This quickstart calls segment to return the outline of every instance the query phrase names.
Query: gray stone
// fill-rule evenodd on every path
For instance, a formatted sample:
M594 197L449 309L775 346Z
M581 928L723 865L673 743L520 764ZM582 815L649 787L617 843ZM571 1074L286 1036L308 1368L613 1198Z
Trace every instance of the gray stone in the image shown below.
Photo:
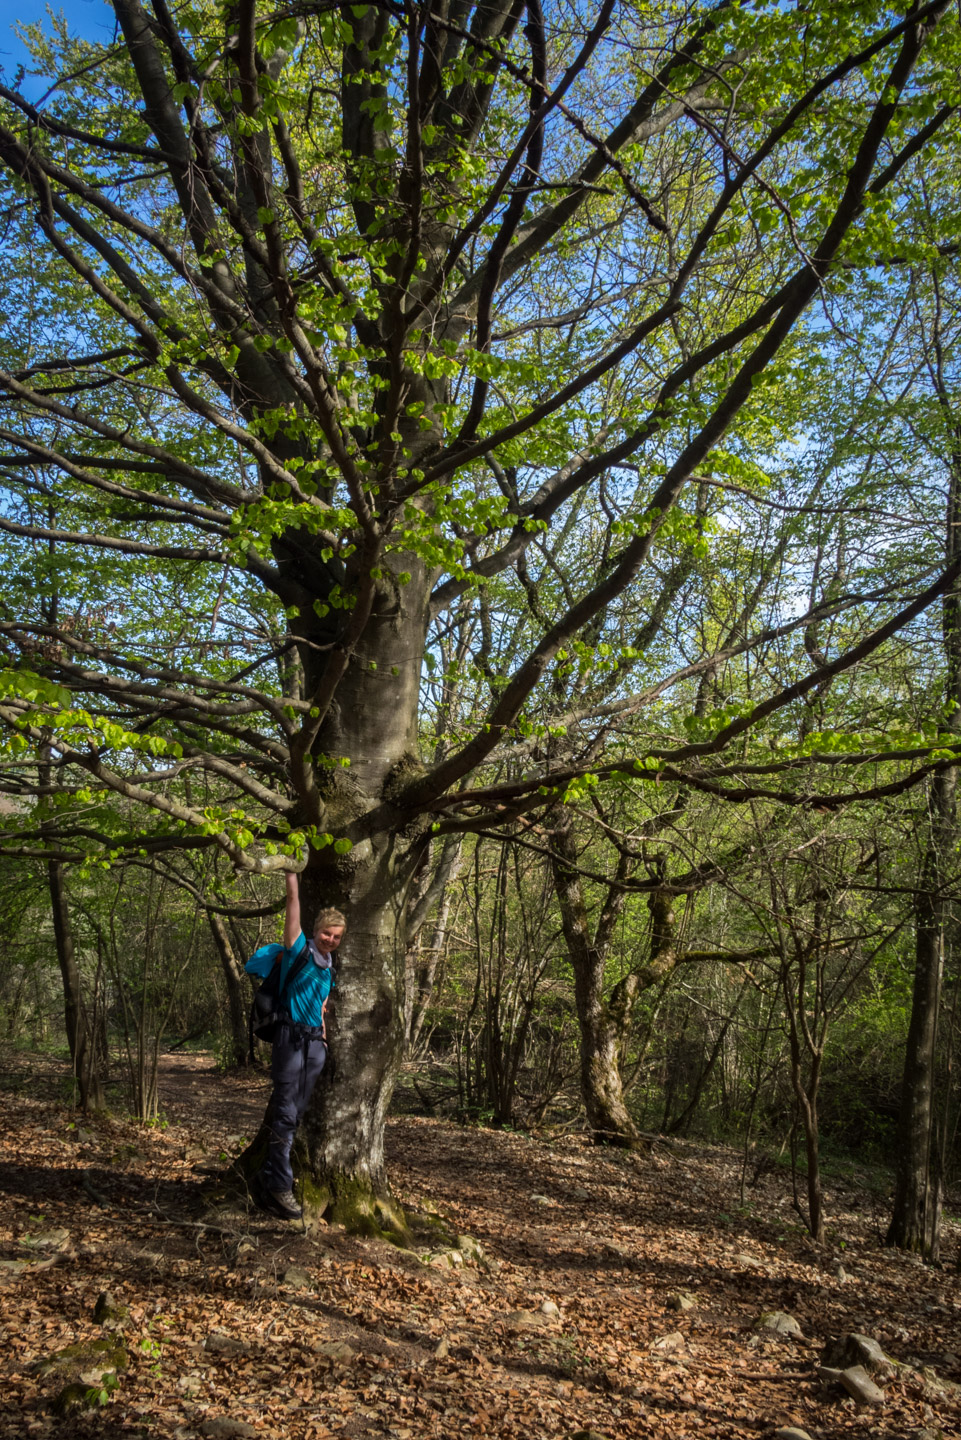
M859 1404L882 1405L886 1402L884 1393L871 1379L864 1368L859 1365L841 1370L827 1366L818 1366L818 1376L829 1383L841 1385Z
M697 1307L697 1299L690 1291L676 1291L669 1296L666 1302L666 1308L679 1312L689 1312Z
M469 1235L457 1235L456 1240L457 1249L462 1253L467 1260L482 1264L486 1261L485 1253L479 1242L473 1237Z
M547 1207L553 1207L555 1203L551 1198L545 1195L536 1193L529 1196L531 1203Z
M51 1406L52 1413L61 1418L66 1418L84 1411L94 1408L95 1403L92 1388L85 1385L78 1380L63 1387L53 1400Z
M20 1244L32 1249L45 1250L61 1250L70 1244L70 1232L63 1228L57 1228L34 1234L26 1234L20 1237Z
M687 1347L684 1335L680 1332L675 1331L654 1340L650 1346L651 1350L663 1354L672 1354Z
M847 1390L860 1404L883 1405L885 1401L885 1394L872 1380L862 1365L846 1368L841 1375L841 1382Z
M98 1375L125 1369L128 1363L127 1352L113 1337L77 1342L35 1362L33 1368L41 1377L53 1376L73 1381L77 1380L81 1372L96 1369Z
M548 1323L546 1315L524 1309L511 1312L506 1316L506 1323L509 1330L516 1331L541 1328Z
M346 1367L352 1365L357 1358L357 1352L345 1341L325 1341L315 1343L312 1347L312 1353L337 1365Z
M244 1341L220 1331L215 1331L208 1335L204 1343L204 1348L208 1353L234 1356L247 1353L248 1347Z
M825 1364L843 1369L852 1366L861 1366L871 1375L882 1374L889 1377L896 1373L898 1365L886 1355L881 1345L874 1338L858 1333L847 1333L836 1344L828 1347L825 1353Z
M282 1278L283 1282L287 1287L298 1290L310 1289L313 1284L313 1276L306 1270L298 1266L289 1266L283 1273Z
M124 1326L130 1317L128 1307L118 1304L110 1292L104 1290L98 1297L93 1314L94 1322L102 1326Z
M439 1341L434 1351L434 1358L440 1360L446 1359L449 1354L449 1343L447 1337L443 1336Z
M465 1264L465 1255L459 1248L440 1251L430 1252L424 1257L426 1263L433 1268L443 1269L460 1268Z
M799 1427L787 1426L778 1429L775 1433L775 1440L812 1440L808 1433Z
M79 1372L78 1378L80 1382L92 1388L102 1388L106 1386L115 1384L117 1379L117 1372L115 1368L98 1365Z
M755 1323L754 1329L792 1336L801 1336L802 1332L799 1324L795 1318L784 1312L775 1311L762 1314Z
M927 1365L922 1365L917 1373L926 1395L939 1398L949 1397L953 1399L961 1395L961 1386L938 1375L934 1367Z
M549 1299L542 1302L540 1307L540 1311L543 1315L551 1317L560 1317L560 1310L556 1303Z

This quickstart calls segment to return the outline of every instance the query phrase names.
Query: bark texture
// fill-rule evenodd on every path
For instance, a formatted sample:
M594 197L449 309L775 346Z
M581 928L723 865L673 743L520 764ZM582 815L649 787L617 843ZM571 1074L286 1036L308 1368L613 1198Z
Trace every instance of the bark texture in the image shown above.
M103 1108L104 1098L94 1037L90 1028L84 1004L81 977L77 957L62 864L57 860L50 860L47 866L48 883L57 954L63 989L65 1025L72 1063L82 1105L85 1110Z
M638 1131L625 1103L618 1054L630 1021L631 1003L612 1006L605 1001L606 963L615 921L623 908L626 892L618 887L610 888L595 931L592 935L581 879L571 817L567 814L555 831L552 864L566 945L574 976L575 999L580 1036L581 1094L589 1126L596 1142L630 1148L638 1143ZM623 880L629 861L622 855L619 876Z
M227 996L231 1052L233 1064L238 1067L247 1064L249 1057L249 986L242 966L236 954L223 918L216 912L208 910L207 915L210 928L221 963Z

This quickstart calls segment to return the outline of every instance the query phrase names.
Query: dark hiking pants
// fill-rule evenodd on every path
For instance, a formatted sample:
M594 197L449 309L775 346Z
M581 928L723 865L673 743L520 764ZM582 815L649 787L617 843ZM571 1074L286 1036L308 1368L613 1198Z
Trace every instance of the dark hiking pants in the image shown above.
M327 1047L319 1031L284 1025L279 1029L272 1048L271 1073L273 1089L267 1115L270 1132L267 1157L261 1173L262 1184L270 1191L286 1191L292 1189L293 1183L290 1155L296 1129L303 1116L326 1059Z

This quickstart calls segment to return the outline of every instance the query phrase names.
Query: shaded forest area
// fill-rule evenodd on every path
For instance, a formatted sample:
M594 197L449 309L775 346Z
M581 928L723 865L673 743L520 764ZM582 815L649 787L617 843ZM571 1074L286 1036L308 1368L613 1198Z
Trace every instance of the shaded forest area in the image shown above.
M786 1175L795 1212L819 1239L835 1219L820 1194L822 1164L859 1163L893 1176L898 1152L905 1048L912 1002L914 936L910 900L876 878L891 873L902 837L862 836L852 812L762 835L745 824L747 862L737 875L703 884L711 862L692 863L712 816L687 812L691 891L672 895L663 882L635 896L587 877L597 860L585 846L565 882L554 860L528 848L481 841L460 846L428 924L407 954L399 988L406 1055L394 1093L394 1111L524 1132L585 1134L599 1144L644 1149L654 1135L723 1142L740 1148L739 1200L768 1170ZM52 922L50 876L20 866L17 887L7 889L8 962L2 999L5 1045L68 1057L61 950L64 940L80 1004L72 1100L155 1123L168 1109L158 1070L166 1055L206 1050L223 1073L251 1064L248 1017L254 982L242 972L243 960L261 943L279 938L283 895L267 900L266 882L248 882L264 903L258 918L223 916L194 883L155 864L128 866L63 883L60 933ZM957 979L951 958L934 1051L930 1169L937 1259L942 1211L958 1210ZM618 1084L625 1124L615 1133L594 1122L589 1105L597 1048L584 1020L583 980L569 941L579 925L603 973L603 1023L616 1043L605 1062ZM256 1042L254 1064L269 1065L269 1047ZM336 1036L337 991L330 1022Z
M409 1210L436 1204L458 1236L459 1249L415 1252L349 1236L336 1224L285 1225L243 1205L216 1203L217 1176L259 1118L265 1095L263 1078L218 1074L210 1057L165 1057L160 1071L168 1123L146 1128L116 1116L82 1121L62 1100L66 1066L3 1053L0 1166L5 1194L0 1242L0 1279L5 1291L0 1433L86 1440L156 1435L175 1440L285 1436L293 1440L426 1440L430 1437L604 1436L608 1440L783 1437L823 1440L932 1440L957 1434L961 1416L960 1297L956 1276L881 1245L889 1196L855 1165L834 1171L824 1190L832 1218L827 1244L814 1245L793 1212L788 1177L759 1172L739 1203L739 1152L679 1139L659 1140L647 1154L600 1151L578 1133L530 1136L417 1117L396 1117L388 1125L388 1159L400 1199ZM858 1402L827 1371L851 1365L842 1342L853 1334L884 1354L869 1364L880 1398ZM953 1251L960 1231L951 1221L944 1240Z

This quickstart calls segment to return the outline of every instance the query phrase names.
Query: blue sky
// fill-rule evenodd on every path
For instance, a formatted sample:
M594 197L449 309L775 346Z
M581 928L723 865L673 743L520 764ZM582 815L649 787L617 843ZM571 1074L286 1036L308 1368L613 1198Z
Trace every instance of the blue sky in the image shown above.
M27 62L27 53L15 32L15 24L29 24L47 19L48 10L65 14L73 33L90 40L107 40L113 34L114 18L112 7L106 0L53 0L49 6L42 0L10 0L10 4L4 6L5 14L0 23L0 65L8 82L12 80L18 64ZM45 88L40 81L27 81L24 85L24 92L33 98Z

